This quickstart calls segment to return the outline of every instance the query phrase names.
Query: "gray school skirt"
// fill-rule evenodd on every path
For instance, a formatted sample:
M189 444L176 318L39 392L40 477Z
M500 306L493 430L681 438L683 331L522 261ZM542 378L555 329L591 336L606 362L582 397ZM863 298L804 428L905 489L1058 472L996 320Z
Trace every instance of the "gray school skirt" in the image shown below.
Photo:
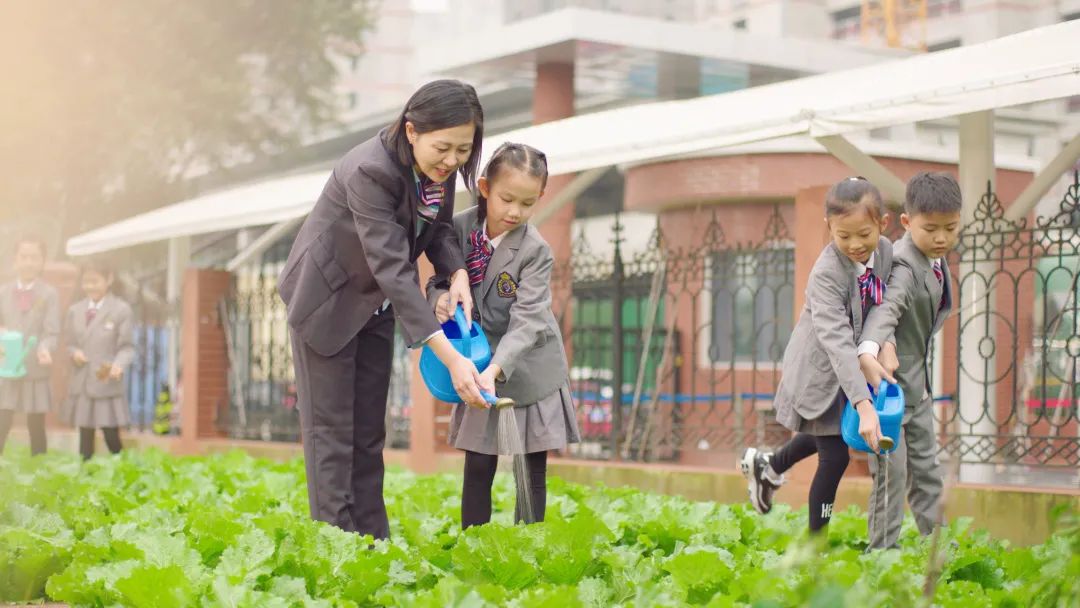
M21 378L19 379L0 379L0 410L11 410L24 413L45 413L50 410L52 401L50 383L48 379L37 379Z
M550 395L533 404L513 408L525 451L529 453L565 448L569 443L576 443L580 441L575 411L569 385L565 384ZM498 413L494 408L482 410L460 403L454 405L449 426L448 443L455 448L490 455L498 455L497 443Z
M777 412L777 420L790 430L815 436L841 435L841 415L848 399L841 390L837 395L828 409L819 417L812 419L804 418L793 408L784 412Z
M126 427L130 423L128 402L123 396L100 398L95 398L81 395L68 397L65 418L73 427L88 428Z

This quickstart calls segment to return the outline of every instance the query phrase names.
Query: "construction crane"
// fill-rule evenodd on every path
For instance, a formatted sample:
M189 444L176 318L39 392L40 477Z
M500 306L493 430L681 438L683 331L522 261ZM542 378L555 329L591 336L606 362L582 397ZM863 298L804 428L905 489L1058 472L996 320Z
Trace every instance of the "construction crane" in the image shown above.
M927 48L926 40L927 0L862 0L861 17L861 36L864 44L871 44L883 41L886 46L925 52Z

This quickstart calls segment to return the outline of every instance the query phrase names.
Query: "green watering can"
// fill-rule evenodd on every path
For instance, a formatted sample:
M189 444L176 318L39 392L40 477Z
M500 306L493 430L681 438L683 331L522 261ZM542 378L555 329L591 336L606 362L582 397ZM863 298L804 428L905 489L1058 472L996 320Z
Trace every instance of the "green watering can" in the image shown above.
M24 377L27 372L25 364L26 359L34 351L37 344L37 336L31 336L24 339L23 333L16 331L5 331L0 334L0 378L16 379Z

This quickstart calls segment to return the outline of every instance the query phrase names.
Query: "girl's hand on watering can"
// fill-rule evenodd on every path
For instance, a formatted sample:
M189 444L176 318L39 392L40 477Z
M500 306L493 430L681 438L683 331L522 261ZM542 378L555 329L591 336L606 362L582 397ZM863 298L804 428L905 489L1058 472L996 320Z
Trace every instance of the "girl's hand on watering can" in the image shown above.
M496 379L501 371L498 365L493 363L488 366L480 375L480 379L478 383L481 389L492 395L496 394L495 387Z
M864 400L859 402L856 406L859 416L859 434L864 440L874 453L878 452L878 447L881 436L880 422L872 401L868 400Z
M52 358L50 352L46 349L39 349L37 352L37 360L40 366L48 366L52 364Z
M85 355L81 349L75 349L72 353L72 359L75 364L80 367L86 364L88 360Z
M437 320L440 324L445 323L453 316L453 309L450 305L450 299L449 292L444 292L438 299L434 310Z
M471 286L468 273L465 269L461 269L452 276L448 294L449 300L448 302L451 313L460 304L463 308L467 324L471 327L473 302L472 297Z

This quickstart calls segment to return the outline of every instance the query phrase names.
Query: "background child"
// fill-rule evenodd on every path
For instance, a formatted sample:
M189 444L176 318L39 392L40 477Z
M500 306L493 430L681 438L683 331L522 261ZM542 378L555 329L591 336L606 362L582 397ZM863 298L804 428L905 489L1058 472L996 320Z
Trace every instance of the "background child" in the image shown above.
M79 450L84 459L89 459L94 453L94 430L100 428L110 451L115 454L122 448L118 429L129 424L129 411L122 379L125 369L133 360L132 311L128 304L109 292L114 278L111 269L100 261L90 261L83 265L81 272L81 283L85 298L72 305L68 310L65 327L73 367L69 388L67 413L70 424L79 428Z
M869 389L859 369L856 349L867 309L880 303L892 263L891 243L881 235L888 221L878 189L864 178L849 178L834 185L826 195L826 222L832 241L822 252L811 271L806 292L806 302L785 352L782 375L774 403L778 421L797 434L773 455L748 447L739 462L748 481L752 505L763 514L771 510L774 490L784 482L783 473L797 462L817 452L819 461L809 492L809 528L814 533L829 523L837 489L849 461L849 451L840 434L841 411L849 397L860 413L860 434L875 450L881 432Z
M60 326L59 299L57 290L40 279L46 258L46 246L43 241L32 238L23 238L16 242L14 265L16 280L0 287L0 331L9 330L21 332L25 338L37 337L37 348L25 360L26 376L16 379L0 379L0 454L2 452L16 412L26 413L32 455L44 453L47 447L44 418L52 403L49 379Z
M928 361L933 336L942 326L952 305L952 286L945 256L956 246L961 223L962 196L957 182L949 174L924 172L913 177L907 185L905 207L901 222L908 232L895 245L895 264L884 303L869 315L859 350L860 362L868 381L876 385L882 377L893 378L875 357L881 345L889 346L890 336L894 335L896 354L904 364L894 368L897 380L904 391L906 408L902 426L902 437L894 453L869 460L874 483L870 500L869 535L871 548L896 547L903 516L903 498L905 491L920 532L928 535L940 520L942 483L933 424L933 404ZM889 460L888 488L880 469L886 456Z
M546 503L546 452L579 440L574 408L568 382L568 368L560 330L551 309L550 279L554 256L536 228L527 224L545 187L548 173L545 155L530 146L508 143L495 150L478 182L478 205L454 216L454 228L463 249L473 291L474 319L480 321L493 350L491 365L483 372L481 386L495 385L498 396L513 398L518 406L514 410L526 455L534 520L543 521ZM462 527L489 522L491 514L491 489L497 465L497 411L458 404L453 409L449 432L449 444L466 452L462 504ZM445 286L445 277L435 277L429 285L428 296L441 323L453 314ZM522 520L519 504L515 520Z

